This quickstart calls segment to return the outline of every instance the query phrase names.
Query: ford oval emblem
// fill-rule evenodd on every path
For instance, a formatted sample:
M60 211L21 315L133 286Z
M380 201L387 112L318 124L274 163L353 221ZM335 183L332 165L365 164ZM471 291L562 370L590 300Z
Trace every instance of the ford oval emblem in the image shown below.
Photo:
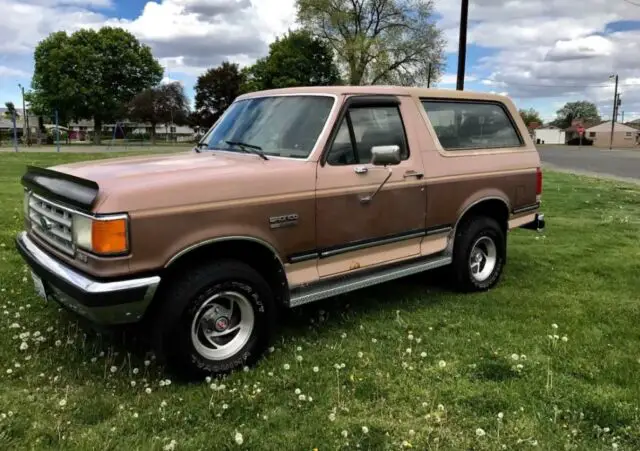
M50 231L52 229L53 225L53 224L49 219L44 216L40 216L40 224L44 230Z

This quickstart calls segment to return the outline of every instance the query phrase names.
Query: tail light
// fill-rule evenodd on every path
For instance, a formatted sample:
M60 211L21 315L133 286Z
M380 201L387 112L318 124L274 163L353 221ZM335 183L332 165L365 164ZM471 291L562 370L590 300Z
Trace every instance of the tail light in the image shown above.
M538 167L536 171L536 195L541 195L542 193L542 189L543 179L542 172L540 167Z

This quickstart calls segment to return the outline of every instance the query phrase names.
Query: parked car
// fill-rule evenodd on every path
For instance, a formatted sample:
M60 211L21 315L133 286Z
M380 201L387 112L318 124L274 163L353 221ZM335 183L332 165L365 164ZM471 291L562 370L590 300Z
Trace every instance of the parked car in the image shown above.
M17 247L31 269L37 293L96 323L106 325L135 324L147 333L160 355L171 367L194 377L222 373L256 362L269 345L282 308L291 308L432 269L446 267L457 289L467 292L487 290L498 283L506 263L507 233L515 227L541 231L546 223L540 211L542 180L539 155L512 101L502 96L469 92L398 87L342 87L282 88L239 96L193 149L185 153L128 157L61 165L49 168L29 167L23 177L25 228L17 238Z

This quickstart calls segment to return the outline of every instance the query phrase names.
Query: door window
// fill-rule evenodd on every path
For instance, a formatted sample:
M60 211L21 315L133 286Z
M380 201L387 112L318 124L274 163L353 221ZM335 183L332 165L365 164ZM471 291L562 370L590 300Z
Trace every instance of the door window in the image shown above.
M375 146L398 145L400 149L402 161L408 159L409 153L405 132L399 108L386 106L376 107L351 107L343 119L327 157L327 162L332 165L366 164L370 162L372 157L371 148Z

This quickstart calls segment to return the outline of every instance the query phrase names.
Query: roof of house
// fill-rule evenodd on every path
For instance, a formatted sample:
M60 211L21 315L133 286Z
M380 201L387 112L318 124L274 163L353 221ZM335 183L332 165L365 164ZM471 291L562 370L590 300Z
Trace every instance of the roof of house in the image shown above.
M600 124L591 127L586 129L586 131L591 132L598 132L611 131L611 121L607 121ZM614 132L637 132L638 130L632 127L619 123L615 123Z
M556 126L552 125L545 125L540 127L539 128L539 129L544 130L557 130L564 131L564 130Z

